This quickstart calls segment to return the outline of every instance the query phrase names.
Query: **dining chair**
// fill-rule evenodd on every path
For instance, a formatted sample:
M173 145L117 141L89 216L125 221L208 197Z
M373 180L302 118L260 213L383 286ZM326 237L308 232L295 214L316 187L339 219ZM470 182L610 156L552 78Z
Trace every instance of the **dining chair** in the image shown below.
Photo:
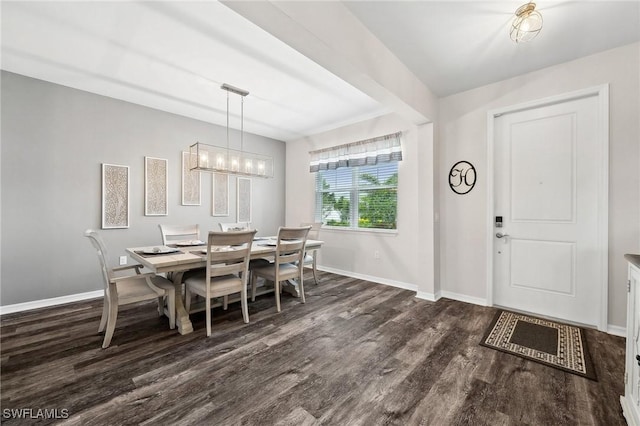
M245 323L249 323L247 300L248 296L247 291L248 268L253 238L256 232L255 230L232 232L218 232L210 231L208 235L206 259L207 258L205 273L190 277L185 280L185 307L188 313L190 308L191 294L196 294L205 298L207 330L207 336L211 336L211 299L224 296L240 293L243 318Z
M237 223L219 223L221 231L226 232L243 231L252 229L250 222L239 222ZM269 263L269 259L251 259L249 265L249 271L256 266L262 266ZM226 310L228 305L228 296L223 297L223 309ZM251 277L250 272L248 278L250 282Z
M199 240L200 236L199 225L195 224L191 225L170 225L160 224L159 226L162 236L163 245L174 244L178 242Z
M163 245L176 244L176 243L193 241L195 242L200 240L199 224L181 225L173 225L159 224L162 237ZM183 282L189 276L199 272L200 269L195 269L193 270L185 271L182 278ZM173 281L175 275L171 272L167 272L166 275L167 279Z
M276 251L273 264L253 269L252 273L251 282L256 283L256 278L261 277L268 281L274 282L274 289L276 300L277 313L281 311L280 295L281 289L280 282L285 280L298 279L300 294L302 303L306 303L304 291L303 266L304 253L306 242L311 226L303 227L280 227L278 231L276 246ZM255 298L256 286L252 284L252 302Z
M316 258L318 250L316 249L305 252L303 264L305 266L311 266L313 272L313 276L315 284L318 285L317 272L317 260ZM311 228L308 235L308 239L315 240L319 240L319 232L322 226L322 222L315 222L311 223L302 223L301 226L311 226Z
M158 305L158 310L160 317L164 312L164 301L166 297L170 329L175 329L175 287L169 280L151 273L141 273L140 269L144 266L137 264L112 268L108 266L108 254L104 242L96 230L85 230L85 236L89 238L97 253L99 259L104 285L104 298L102 315L98 332L105 331L102 348L108 348L114 333L119 306L149 300L157 299ZM127 270L135 270L135 274L123 275L117 274Z
M241 222L237 223L219 223L219 224L221 231L225 232L232 231L242 231L251 229L250 223L248 222Z

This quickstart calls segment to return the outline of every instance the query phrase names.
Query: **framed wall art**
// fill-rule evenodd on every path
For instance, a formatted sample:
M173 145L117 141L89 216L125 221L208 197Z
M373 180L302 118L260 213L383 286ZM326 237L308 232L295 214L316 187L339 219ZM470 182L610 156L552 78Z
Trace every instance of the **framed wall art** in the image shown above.
M449 185L453 192L457 194L462 195L469 193L475 185L477 176L475 168L469 161L459 161L453 165L449 173Z
M201 205L201 173L199 172L190 170L191 166L190 165L196 154L188 152L182 152L182 190L181 188L182 197L181 204L187 206L197 206Z
M102 229L125 228L129 228L129 166L117 165L102 163Z
M145 216L162 216L168 214L168 160L152 157L145 157Z
M228 174L222 173L212 173L212 216L229 216L229 178Z
M247 178L237 177L237 222L251 222L251 179Z

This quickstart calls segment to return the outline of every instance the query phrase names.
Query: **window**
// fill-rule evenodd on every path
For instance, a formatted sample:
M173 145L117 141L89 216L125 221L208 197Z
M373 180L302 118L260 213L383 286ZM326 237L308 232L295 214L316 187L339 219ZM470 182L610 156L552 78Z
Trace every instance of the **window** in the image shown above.
M398 173L398 161L394 161L375 165L352 167L342 167L331 170L319 170L316 174L316 221L320 221L325 225L338 227L353 228L396 229Z

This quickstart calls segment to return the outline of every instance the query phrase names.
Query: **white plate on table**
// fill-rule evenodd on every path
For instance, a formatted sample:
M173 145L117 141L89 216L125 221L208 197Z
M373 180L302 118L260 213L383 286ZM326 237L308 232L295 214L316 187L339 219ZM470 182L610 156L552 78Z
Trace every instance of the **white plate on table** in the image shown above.
M189 241L185 241L175 242L176 246L186 247L189 246L195 246L206 245L206 243L200 240L187 240Z
M159 246L157 247L153 247L144 249L142 252L145 254L166 254L180 252L178 249L165 246Z

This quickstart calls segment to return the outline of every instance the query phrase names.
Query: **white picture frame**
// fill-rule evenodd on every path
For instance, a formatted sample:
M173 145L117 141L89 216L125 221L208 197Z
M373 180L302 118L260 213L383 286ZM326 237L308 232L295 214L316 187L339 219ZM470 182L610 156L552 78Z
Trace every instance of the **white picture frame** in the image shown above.
M129 228L129 204L130 194L129 187L130 179L129 166L102 163L102 210L101 225L102 229L108 229Z
M182 175L181 198L181 204L185 206L201 206L201 173L196 171L191 171L191 160L198 154L182 151Z
M237 223L245 222L248 223L252 222L251 214L252 212L251 198L252 186L252 182L251 178L237 177Z
M166 159L145 156L145 209L145 216L164 216L168 215L168 160Z
M229 175L225 173L212 173L212 216L229 216Z

